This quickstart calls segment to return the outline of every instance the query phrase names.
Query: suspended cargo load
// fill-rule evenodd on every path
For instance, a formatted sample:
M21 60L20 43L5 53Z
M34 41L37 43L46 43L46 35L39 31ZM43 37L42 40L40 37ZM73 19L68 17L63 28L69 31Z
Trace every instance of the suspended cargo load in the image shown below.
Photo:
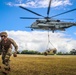
M48 42L47 47L44 53L44 55L52 54L56 54L57 50L53 44L51 43L50 39L49 30L48 32Z

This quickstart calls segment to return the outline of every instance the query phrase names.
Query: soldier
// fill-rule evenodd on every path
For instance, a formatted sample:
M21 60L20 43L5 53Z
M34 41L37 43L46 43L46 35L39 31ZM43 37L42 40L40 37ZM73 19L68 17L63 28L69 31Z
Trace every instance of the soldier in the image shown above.
M2 64L4 65L4 69L3 73L7 73L6 72L10 71L10 57L12 53L12 44L14 46L15 52L14 51L14 56L15 58L17 56L16 52L17 54L18 47L16 43L13 39L9 38L8 39L8 35L7 32L1 32L0 35L1 38L0 43L0 47L2 58Z

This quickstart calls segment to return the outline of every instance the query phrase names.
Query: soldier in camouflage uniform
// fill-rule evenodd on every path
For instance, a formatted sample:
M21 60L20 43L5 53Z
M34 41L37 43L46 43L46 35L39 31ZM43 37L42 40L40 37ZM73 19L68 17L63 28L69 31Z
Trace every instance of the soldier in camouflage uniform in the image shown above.
M2 62L4 65L4 70L6 71L10 71L10 57L12 53L12 45L13 45L15 50L14 55L15 57L18 49L18 47L16 43L13 39L6 37L9 35L5 32L1 32L0 35L1 38L0 43L0 48L2 56Z

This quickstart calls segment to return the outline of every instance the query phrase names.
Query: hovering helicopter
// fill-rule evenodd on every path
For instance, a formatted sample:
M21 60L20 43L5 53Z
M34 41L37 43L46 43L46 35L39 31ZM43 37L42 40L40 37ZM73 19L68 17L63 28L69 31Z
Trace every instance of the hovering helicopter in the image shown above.
M33 11L26 8L22 6L19 6L19 7L32 13L38 16L42 17L42 18L28 17L19 17L22 19L37 19L33 24L32 23L30 27L26 27L29 28L31 28L31 30L36 29L47 30L51 30L53 32L57 30L60 30L65 31L65 29L71 27L72 26L76 26L76 23L74 22L66 22L59 20L53 19L53 18L61 15L64 14L71 12L76 10L76 8L71 10L66 11L56 15L49 17L50 9L52 0L50 0L49 3L47 12L47 16L46 17ZM70 19L69 18L69 20L70 20Z

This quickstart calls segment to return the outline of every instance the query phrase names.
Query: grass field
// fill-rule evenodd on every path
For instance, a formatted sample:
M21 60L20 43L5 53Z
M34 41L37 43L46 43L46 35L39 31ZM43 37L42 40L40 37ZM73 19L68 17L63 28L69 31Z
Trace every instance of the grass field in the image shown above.
M53 55L55 56L51 55L47 56L41 55L18 55L18 57L15 57L11 56L11 68L12 68L9 74L7 75L76 75L76 56L63 56ZM0 63L1 66L1 62ZM0 75L2 75L1 73ZM1 61L1 58L0 60Z

